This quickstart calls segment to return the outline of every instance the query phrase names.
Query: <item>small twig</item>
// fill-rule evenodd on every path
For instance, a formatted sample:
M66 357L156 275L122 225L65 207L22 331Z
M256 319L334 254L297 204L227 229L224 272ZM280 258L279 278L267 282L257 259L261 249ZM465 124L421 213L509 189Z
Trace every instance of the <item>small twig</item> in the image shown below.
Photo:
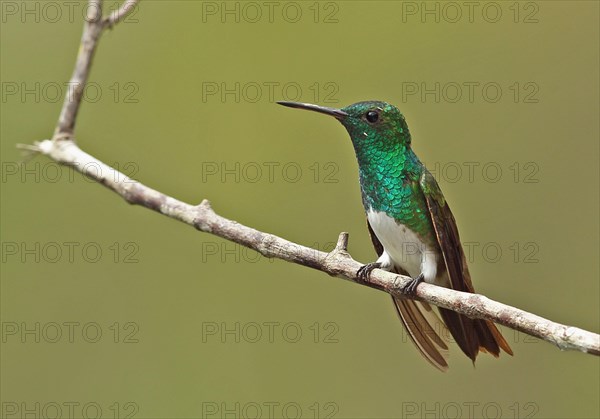
M357 279L356 272L362 266L347 253L348 233L340 233L334 251L327 253L291 242L274 235L259 231L218 215L207 200L198 205L190 205L150 188L112 168L80 149L74 141L73 132L84 86L88 78L94 52L102 31L111 24L117 24L137 2L129 0L107 19L101 19L102 1L90 0L90 7L96 10L85 24L80 48L71 82L76 85L73 97L67 94L53 138L30 145L19 145L22 149L43 154L61 164L70 166L113 191L132 204L140 205L192 226L201 231L215 235L255 250L265 256L284 260L317 269L328 274L365 285ZM552 343L564 350L578 350L600 356L600 335L577 328L556 323L528 312L489 299L482 295L459 292L450 289L423 283L417 289L416 298L466 315L470 317L487 319ZM369 285L395 296L402 296L402 288L412 279L376 269L371 273Z
M345 252L347 251L349 236L350 235L346 232L341 232L338 238L337 244L336 245L335 250L339 251L343 251Z
M122 20L136 7L138 0L125 0L123 4L122 4L120 8L112 12L108 18L107 17L106 22L110 27L118 23Z
M65 99L54 134L54 138L60 135L64 138L69 138L73 134L78 111L83 97L84 89L88 79L93 59L98 42L103 32L106 28L115 24L122 20L136 5L139 0L127 0L119 9L115 11L106 19L102 19L102 0L90 0L88 4L87 13L79 51L72 76L68 84Z

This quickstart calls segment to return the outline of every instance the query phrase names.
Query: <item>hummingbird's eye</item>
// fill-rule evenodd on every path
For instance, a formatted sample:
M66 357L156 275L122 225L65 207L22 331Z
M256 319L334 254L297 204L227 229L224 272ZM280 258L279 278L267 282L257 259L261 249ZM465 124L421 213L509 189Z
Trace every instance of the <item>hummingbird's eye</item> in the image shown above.
M379 113L375 111L368 111L365 116L366 120L371 123L374 123L378 121L379 117Z

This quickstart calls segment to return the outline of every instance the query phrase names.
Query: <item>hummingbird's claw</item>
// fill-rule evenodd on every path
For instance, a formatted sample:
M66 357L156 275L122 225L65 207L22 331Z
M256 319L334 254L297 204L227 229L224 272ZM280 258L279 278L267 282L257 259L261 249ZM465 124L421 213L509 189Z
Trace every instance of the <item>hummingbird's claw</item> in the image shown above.
M421 272L417 277L412 279L404 286L402 290L404 294L409 295L415 295L418 285L424 280L424 276Z
M382 264L378 262L373 262L362 266L357 272L357 275L360 280L366 283L368 283L370 274L374 269L381 268Z

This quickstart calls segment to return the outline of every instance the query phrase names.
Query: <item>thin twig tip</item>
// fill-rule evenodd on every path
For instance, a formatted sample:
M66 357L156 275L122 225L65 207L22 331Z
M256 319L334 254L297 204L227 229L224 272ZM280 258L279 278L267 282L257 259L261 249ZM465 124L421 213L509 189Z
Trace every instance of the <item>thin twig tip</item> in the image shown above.
M339 235L336 246L336 250L339 251L347 251L349 236L350 235L346 232L341 232Z

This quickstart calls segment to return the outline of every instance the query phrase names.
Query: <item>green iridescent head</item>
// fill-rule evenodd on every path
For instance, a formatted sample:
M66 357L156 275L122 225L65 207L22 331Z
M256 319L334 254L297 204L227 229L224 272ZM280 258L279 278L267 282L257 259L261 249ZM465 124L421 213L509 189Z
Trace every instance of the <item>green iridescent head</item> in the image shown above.
M393 142L398 141L405 144L410 144L410 134L404 117L396 107L385 102L377 101L366 101L353 104L342 109L340 109L349 116L339 119L347 130L354 141L362 141L366 139L372 140L377 137L387 142Z
M423 166L410 148L411 137L404 117L395 106L379 101L367 101L353 104L341 109L330 108L312 104L291 102L277 102L285 106L309 110L335 117L348 131L352 140L359 167L359 176L364 207L367 211L372 208L379 211L384 211L398 219L403 215L397 211L413 214L414 202L405 198L410 197L417 182L404 182L408 175L419 177ZM412 220L423 225L429 222L422 207L414 218L411 214L407 223L415 231L420 231L420 227L413 224Z
M367 101L356 103L341 109L330 108L312 104L292 102L277 102L281 105L314 111L332 116L339 120L349 133L357 151L365 146L383 149L400 146L409 146L411 139L407 124L404 117L396 107L385 102L377 101Z

